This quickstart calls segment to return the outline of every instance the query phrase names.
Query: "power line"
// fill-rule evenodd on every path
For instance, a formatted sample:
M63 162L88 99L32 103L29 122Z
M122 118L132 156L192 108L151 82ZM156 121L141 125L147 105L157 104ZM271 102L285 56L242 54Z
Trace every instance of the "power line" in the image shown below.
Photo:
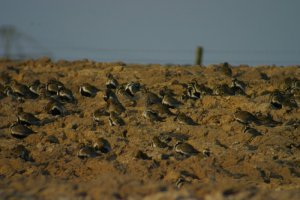
M95 47L79 46L57 45L50 45L47 49L52 49L58 55L60 54L56 52L78 52L83 53L82 58L91 57L96 57L95 60L104 60L108 61L119 60L123 60L127 62L158 63L193 63L195 53L194 50L186 49L157 49L135 48L117 48ZM288 56L300 55L300 50L291 50L287 51L277 50L254 50L222 49L204 49L204 63L217 63L227 61L234 63L242 63L246 64L257 63L300 63L300 60L291 60L280 57L284 59L269 59L269 55L278 58L279 55L284 56ZM39 53L32 53L26 52L30 44L24 45L16 45L19 54L11 54L13 57L20 56L22 52L27 57L35 57L47 54L49 55L49 51L29 36L18 32L20 36L31 44L30 46L39 49ZM245 59L229 59L236 55L236 57L243 56ZM246 56L255 56L259 58L250 59ZM72 53L68 53L77 60L80 56L72 56ZM268 56L268 59L262 59L261 56ZM222 60L227 57L229 60Z
M27 51L29 46L30 47L39 53L35 53L35 54L44 55L51 55L49 51L33 38L25 33L21 32L11 25L4 25L0 27L0 41L2 41L3 45L3 56L6 58L16 58L20 59L21 58L32 57L32 53L30 53L26 51L23 44L25 43L27 46ZM15 50L15 52L12 51Z
M193 54L195 50L185 49L145 49L135 48L137 49L131 48L133 49L127 48L110 48L86 47L80 46L82 47L76 46L49 46L52 48L63 51L68 51L70 50L74 51L97 52L118 52L149 53L186 53ZM245 50L231 49L233 50L227 49L208 49L204 48L204 53L215 54L275 54L299 54L300 56L300 49L298 50L291 50L287 51L277 50L249 50L243 49Z

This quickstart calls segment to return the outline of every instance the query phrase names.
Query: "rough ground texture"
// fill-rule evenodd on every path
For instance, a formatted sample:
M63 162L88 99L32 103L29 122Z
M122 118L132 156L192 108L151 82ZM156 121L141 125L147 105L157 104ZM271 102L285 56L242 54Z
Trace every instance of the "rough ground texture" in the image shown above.
M217 65L204 67L194 66L128 65L122 63L98 63L86 60L73 62L65 61L53 62L47 59L18 61L0 60L1 84L5 84L4 74L21 83L29 85L38 78L43 84L55 77L73 91L78 104L66 104L67 111L77 111L62 117L54 117L46 113L44 108L49 100L43 98L27 99L23 102L4 96L0 101L0 199L208 199L300 199L300 132L299 128L300 112L299 108L271 109L269 102L269 93L276 89L283 90L285 77L300 77L300 68L296 66L287 67L263 66L259 67L237 66L232 67L233 76L247 83L246 91L247 95L233 95L227 96L207 95L195 100L180 100L185 88L181 86L194 80L213 89L222 84L231 84L232 77L224 75ZM175 116L167 116L163 122L151 122L142 116L145 106L142 92L136 94L137 106L125 106L126 110L122 115L126 125L121 127L110 127L107 115L103 117L103 123L97 126L93 125L92 113L99 108L105 108L106 104L103 98L108 73L113 74L120 84L136 80L156 94L165 86L175 92L175 98L184 103L177 109L173 109L174 114L180 110L199 124L194 126L181 124L174 120ZM42 126L31 126L35 133L23 139L14 138L10 133L9 125L16 121L17 107L23 107L24 111L33 113L41 119L46 119L50 122ZM270 114L274 120L281 123L273 127L251 123L251 127L263 134L254 138L243 132L244 125L234 120L234 113L238 107L253 114L257 113ZM188 157L177 155L173 148L165 149L153 148L151 144L153 136L157 136L162 133L167 133L172 136L169 144L172 148L178 138L190 144L201 153ZM76 154L83 145L90 145L100 137L107 139L113 149L107 153L102 153L95 157L80 159ZM100 89L95 98L81 97L77 88L83 83L90 83ZM24 159L15 150L16 145L23 145L29 152L30 159ZM179 189L176 183L181 176L184 180ZM48 139L49 135L57 137L58 143ZM138 151L144 152L148 157L137 156ZM202 154L205 149L210 151L210 156ZM270 78L262 78L262 73Z

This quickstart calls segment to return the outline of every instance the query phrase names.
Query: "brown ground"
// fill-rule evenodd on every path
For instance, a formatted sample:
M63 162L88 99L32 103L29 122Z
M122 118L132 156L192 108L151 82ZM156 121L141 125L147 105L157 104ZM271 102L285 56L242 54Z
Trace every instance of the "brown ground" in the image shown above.
M286 109L274 110L269 107L268 96L262 92L283 88L283 80L287 77L300 77L300 67L255 67L239 66L233 68L233 74L249 85L246 91L249 96L205 96L199 100L188 100L179 109L200 124L198 126L180 125L169 116L165 122L152 123L142 117L143 102L138 101L137 107L126 107L125 121L126 125L122 128L110 127L106 116L103 119L105 123L94 130L91 114L94 110L105 106L105 102L102 98L106 80L105 74L112 73L121 84L133 80L144 84L152 91L156 93L164 86L173 89L179 99L185 89L171 82L189 83L193 78L212 88L223 83L231 84L230 78L215 70L215 66L201 67L193 66L125 65L121 63L98 63L85 60L72 62L64 61L52 62L46 59L13 62L4 60L0 61L0 72L6 72L14 79L27 85L39 78L44 84L51 78L57 78L72 90L78 101L77 105L67 104L67 110L79 110L79 113L57 118L53 122L40 127L32 127L37 133L20 140L10 136L8 125L15 121L16 108L22 106L26 112L36 113L40 119L53 118L44 111L44 107L48 101L44 99L26 100L23 104L8 97L0 99L0 162L0 199L201 199L300 199L300 132L298 126L284 125L288 120L300 120L299 108L291 110ZM155 149L151 145L152 137L162 132L169 132L188 137L187 141L200 151L208 149L212 152L208 158L201 154L181 160L173 158L161 159L161 154L173 154L174 150ZM260 126L254 125L263 135L255 138L248 143L250 137L242 131L244 126L233 119L233 114L238 107L253 113L260 111L264 114L270 113L276 121L283 123L275 127ZM81 159L76 156L81 144L91 144L97 137L104 137L111 143L112 151L94 158ZM84 98L79 95L78 86L85 81L102 89L95 98ZM29 151L33 161L25 161L17 156L13 148L22 143ZM192 174L179 190L175 182L184 171ZM145 152L152 159L144 160L134 157L139 149ZM46 139L50 135L54 135L59 139L59 144L51 143ZM263 72L269 76L270 80L263 80L259 74ZM122 134L127 130L127 135Z

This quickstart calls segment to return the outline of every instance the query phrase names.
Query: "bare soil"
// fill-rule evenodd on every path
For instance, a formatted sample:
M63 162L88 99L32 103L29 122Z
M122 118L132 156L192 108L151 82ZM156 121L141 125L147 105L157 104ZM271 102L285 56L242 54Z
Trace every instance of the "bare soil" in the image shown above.
M195 80L211 88L224 84L231 84L232 78L217 70L218 64L205 67L195 66L170 66L115 63L99 63L87 60L75 61L52 61L46 58L37 60L16 61L0 60L0 72L23 84L29 85L38 78L43 84L53 77L60 81L73 92L78 104L66 104L67 111L75 111L63 117L52 117L44 109L49 100L43 98L27 99L23 102L4 96L0 101L0 199L177 199L300 199L300 133L299 124L287 123L300 120L300 108L286 109L271 109L269 102L269 92L276 89L283 90L285 77L300 77L300 66L281 67L271 66L250 67L246 66L232 66L233 75L247 84L246 92L248 96L240 95L222 96L208 95L196 100L180 100L185 89L179 83L188 83ZM108 73L113 74L120 84L136 80L156 94L164 87L172 90L183 104L178 110L191 117L198 125L194 126L181 124L174 120L175 116L168 116L164 122L151 122L142 116L145 107L142 92L136 94L137 102L136 106L126 106L126 111L122 116L125 122L124 127L110 127L108 117L103 116L103 124L95 126L91 115L97 108L105 108L106 104L103 98ZM10 134L9 125L16 121L17 107L23 107L24 111L36 114L41 119L50 119L51 122L39 127L34 125L32 129L36 132L23 139L16 139ZM153 136L158 136L161 132L181 137L201 153L187 158L177 156L173 148L167 149L153 148L151 144ZM274 127L254 124L250 126L261 132L262 136L252 137L242 131L245 126L234 119L234 113L237 108L253 113L269 114L281 124ZM107 139L111 145L112 150L92 158L80 159L76 154L83 145L90 145L100 137ZM101 89L95 98L81 97L77 88L83 83L89 83ZM22 145L29 151L30 159L25 159L14 149L18 145ZM150 158L146 159L136 156L138 151L144 152ZM48 136L56 136L58 143L49 142ZM181 176L185 179L179 189L176 184ZM210 155L206 157L202 152L209 149ZM174 147L176 136L170 142L170 146ZM263 79L261 73L267 74L269 80ZM0 83L5 84L4 75Z

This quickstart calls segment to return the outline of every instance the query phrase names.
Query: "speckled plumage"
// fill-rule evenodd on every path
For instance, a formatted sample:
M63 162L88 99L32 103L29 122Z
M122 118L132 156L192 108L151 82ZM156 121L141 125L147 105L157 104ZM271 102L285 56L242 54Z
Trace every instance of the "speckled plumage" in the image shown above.
M52 115L55 116L64 116L66 114L66 110L63 104L55 100L50 100L46 106L45 105L45 109L47 113Z
M164 118L160 117L157 112L154 111L150 109L146 109L145 111L144 109L143 116L147 119L148 119L152 122L159 121L157 122L162 122Z
M168 95L165 95L162 100L162 104L163 104L171 108L177 108L181 105L183 104L180 102L172 96Z
M181 124L190 125L197 125L197 123L190 117L183 113L179 113L174 120Z
M253 137L261 136L262 135L259 131L254 128L247 126L246 126L243 131L243 132L252 136Z
M253 122L257 122L257 120L255 116L249 112L238 109L234 114L234 119L239 122L243 124L249 124Z
M152 145L153 147L162 148L167 148L170 146L168 144L160 140L161 139L157 136L154 136L152 139Z
M96 157L98 155L96 151L95 152L94 148L88 146L84 146L86 147L83 147L78 151L77 156L82 159L85 158L89 158Z
M111 151L111 146L109 142L109 141L104 138L101 137L100 139L99 137L93 145L94 149L103 153L109 153L107 152Z
M10 126L10 131L12 136L20 139L24 138L30 135L31 134L36 133L33 130L28 127L24 125L15 123Z
M124 120L123 120L119 114L113 111L110 112L109 120L110 126L124 126L125 124Z
M190 156L195 155L199 153L200 152L193 147L193 146L188 143L181 142L177 142L175 146L174 147L176 152L182 154L186 156Z
M19 123L26 125L33 125L40 126L41 124L41 123L40 119L39 119L32 114L30 113L24 112L22 108L20 108L22 107L18 108L17 118Z
M99 89L92 85L88 83L84 83L79 87L79 91L82 96L87 97L91 97L91 98L96 96L99 90Z

